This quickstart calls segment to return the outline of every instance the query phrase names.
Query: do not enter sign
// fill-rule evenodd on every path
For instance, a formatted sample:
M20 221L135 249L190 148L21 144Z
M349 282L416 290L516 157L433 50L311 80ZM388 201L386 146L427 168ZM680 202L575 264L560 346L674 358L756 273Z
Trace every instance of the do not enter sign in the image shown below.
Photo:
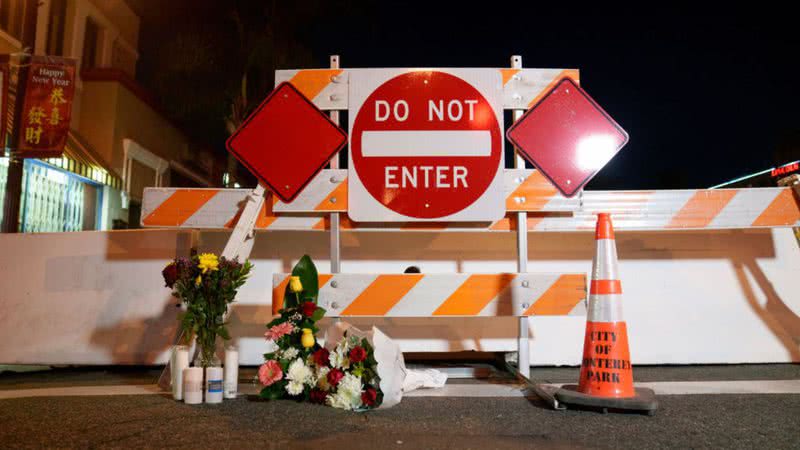
M377 69L353 71L350 80L350 155L349 216L356 221L490 221L499 219L504 213L502 186L503 149L502 87L499 72L491 69L410 71L406 70Z

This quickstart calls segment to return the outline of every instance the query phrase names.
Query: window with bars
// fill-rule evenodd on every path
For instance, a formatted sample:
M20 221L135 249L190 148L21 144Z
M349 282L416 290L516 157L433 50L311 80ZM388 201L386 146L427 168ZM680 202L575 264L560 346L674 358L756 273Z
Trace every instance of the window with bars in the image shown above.
M60 232L90 230L97 229L102 202L102 185L92 183L66 171L55 168L37 160L26 160L23 172L23 188L20 215L20 232ZM8 159L0 157L0 222L3 214L2 205L4 200Z

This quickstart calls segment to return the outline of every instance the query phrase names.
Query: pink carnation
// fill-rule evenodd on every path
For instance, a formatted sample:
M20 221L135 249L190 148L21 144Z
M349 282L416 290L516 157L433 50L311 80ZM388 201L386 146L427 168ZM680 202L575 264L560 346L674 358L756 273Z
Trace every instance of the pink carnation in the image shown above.
M283 373L280 364L274 360L270 360L265 363L261 365L258 371L258 377L261 384L265 386L269 386L283 378Z
M268 329L264 336L268 340L276 341L283 336L292 333L294 330L294 326L289 322L283 322Z

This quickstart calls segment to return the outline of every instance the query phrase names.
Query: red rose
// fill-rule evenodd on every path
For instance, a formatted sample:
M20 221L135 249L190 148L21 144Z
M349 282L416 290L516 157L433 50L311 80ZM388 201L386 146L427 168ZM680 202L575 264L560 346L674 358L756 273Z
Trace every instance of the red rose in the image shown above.
M165 281L165 287L172 288L178 279L179 275L177 266L175 263L171 263L165 267L162 272L163 277Z
M317 389L313 389L310 393L310 401L313 403L324 404L326 400L327 395L324 391Z
M344 376L344 374L341 370L333 368L329 371L327 375L327 380L330 386L334 387L338 385L338 384Z
M362 393L361 398L363 404L369 407L375 406L376 401L377 397L377 393L375 389L371 387L367 387L365 391Z
M352 363L357 363L365 360L367 356L367 352L364 348L360 346L355 346L349 353L349 358Z
M315 364L320 367L327 367L330 365L329 360L330 353L326 348L321 348L313 353L312 357Z
M301 306L302 314L307 317L311 317L317 308L317 305L310 301L306 301L308 302L304 302Z

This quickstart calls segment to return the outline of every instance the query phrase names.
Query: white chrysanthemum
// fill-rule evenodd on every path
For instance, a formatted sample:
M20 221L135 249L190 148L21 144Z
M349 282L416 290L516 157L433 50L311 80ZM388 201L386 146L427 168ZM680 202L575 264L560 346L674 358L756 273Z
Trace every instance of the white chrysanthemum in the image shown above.
M286 386L286 390L290 395L295 396L302 394L304 390L303 384L302 382L294 381L290 381Z
M282 352L282 358L290 360L295 358L298 356L299 352L296 347L290 347Z
M327 367L322 367L317 369L316 376L317 374L317 386L322 390L326 392L330 390L330 386L327 380L327 375L331 369Z
M346 374L338 384L336 393L328 396L325 402L330 406L341 409L352 410L361 407L361 396L362 386L360 378L350 374Z
M353 409L349 400L344 394L338 392L334 394L329 394L326 398L326 404L332 407L347 410Z
M340 349L338 345L334 352L330 353L329 360L332 366L336 368L345 369L349 368L350 364L349 354L349 350Z
M363 388L360 377L347 373L343 377L338 386L338 391L345 391L352 395L356 395L360 398L361 393Z
M314 382L312 370L306 365L302 359L298 358L293 361L288 367L286 379L288 380L297 382L301 384L310 384Z

